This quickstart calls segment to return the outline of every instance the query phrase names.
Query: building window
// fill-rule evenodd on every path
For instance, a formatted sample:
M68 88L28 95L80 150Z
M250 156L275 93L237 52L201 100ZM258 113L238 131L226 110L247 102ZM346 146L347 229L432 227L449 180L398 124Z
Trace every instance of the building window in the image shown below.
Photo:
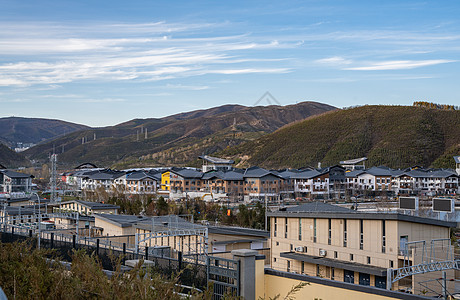
M275 256L273 260L274 260L275 263L276 261L276 257Z
M371 264L371 257L367 256L367 264Z
M363 239L364 241L363 232L363 221L361 218L360 223L360 249L363 250Z
M316 276L320 277L318 276L322 275L320 273L320 266L318 263L316 266Z
M391 260L389 262L389 267L392 268L394 267L394 262L395 261Z
M301 265L301 274L304 274L305 273L304 270L305 272L304 267L304 263L302 260Z
M331 280L334 280L335 278L335 268L333 267L331 267Z
M317 227L317 220L318 219L314 218L314 224L313 228L314 226L313 231L314 229L313 236L313 242L316 243L317 241L317 234L316 236L317 229L316 231Z
M290 263L290 262L288 259L287 264L287 272L290 272L290 266L291 268Z
M277 235L277 218L274 218L274 237L278 236Z
M308 251L308 247L306 246L304 246L304 252L307 253Z
M277 246L279 246L279 242L277 240L276 245Z
M385 253L386 251L386 230L385 226L386 228L385 220L382 220L382 253Z
M331 223L331 219L328 219L328 245L331 245L332 233Z
M299 226L298 230L299 228L299 232L298 239L301 240L302 240L302 220L303 219L299 218Z
M352 254L350 254L350 261L353 261L354 259L354 255Z
M344 282L350 283L354 283L354 271L346 270L344 270Z
M285 238L289 237L288 236L288 218L285 218Z
M369 274L359 273L359 284L361 285L370 286L370 276Z
M334 258L338 258L338 252L336 251L334 251Z
M290 244L290 250L292 253L293 249L293 244Z
M347 219L344 219L343 222L343 247L347 247Z

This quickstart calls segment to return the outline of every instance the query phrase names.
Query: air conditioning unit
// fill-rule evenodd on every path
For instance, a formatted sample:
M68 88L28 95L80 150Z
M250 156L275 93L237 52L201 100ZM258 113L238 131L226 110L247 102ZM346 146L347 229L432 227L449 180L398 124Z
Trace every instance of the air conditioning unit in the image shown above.
M323 257L325 257L327 255L327 251L323 249L320 249L319 251L319 255Z
M302 246L297 246L299 247L295 247L295 251L298 252L304 252L303 248L304 249Z

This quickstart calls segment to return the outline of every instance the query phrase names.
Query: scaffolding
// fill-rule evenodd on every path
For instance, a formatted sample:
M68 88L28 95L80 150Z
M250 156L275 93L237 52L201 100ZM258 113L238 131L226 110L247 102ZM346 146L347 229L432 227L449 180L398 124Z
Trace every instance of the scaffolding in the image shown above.
M137 232L135 234L135 252L139 253L140 249L143 245L151 247L151 246L158 247L164 246L164 239L166 239L168 246L170 246L173 251L175 250L182 253L185 260L198 260L202 261L208 254L208 229L206 226L200 225L185 221L176 215L166 217L152 217L152 224L147 229L144 225L142 229L146 232L141 233ZM172 245L169 243L171 237L172 239Z
M407 242L402 245L399 251L400 256L403 256L403 266L396 269L387 269L387 289L392 289L393 284L403 279L411 277L416 275L425 274L433 272L444 272L448 270L456 270L460 269L460 260L455 259L451 242L449 238L445 238L441 239L432 239L428 246L426 241L419 241ZM430 280L420 281L418 282L422 287L427 288L427 283L437 281L431 278ZM444 284L442 289L446 290L447 288ZM427 289L431 291L433 289Z

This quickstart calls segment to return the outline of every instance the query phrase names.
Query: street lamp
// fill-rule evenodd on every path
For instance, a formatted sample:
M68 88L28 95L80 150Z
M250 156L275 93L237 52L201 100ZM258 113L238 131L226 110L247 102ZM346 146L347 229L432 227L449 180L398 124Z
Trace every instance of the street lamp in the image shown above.
M38 206L39 204L38 211L39 215L38 230L38 249L40 249L41 239L41 218L40 199L39 195L35 192L31 193L34 194L37 196L38 200Z

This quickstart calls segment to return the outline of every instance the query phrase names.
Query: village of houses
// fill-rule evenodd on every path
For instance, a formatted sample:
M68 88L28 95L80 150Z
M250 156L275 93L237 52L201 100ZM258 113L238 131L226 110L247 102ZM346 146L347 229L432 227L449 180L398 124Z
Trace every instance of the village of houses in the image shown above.
M203 168L153 168L118 171L98 167L88 162L60 175L60 179L65 190L78 192L82 197L78 200L53 202L43 198L33 191L32 176L0 167L0 191L2 231L20 233L23 228L28 235L33 229L43 239L59 235L88 240L110 239L124 244L123 249L151 256L158 252L147 250L162 249L161 253L176 258L206 256L240 260L242 269L239 279L241 295L247 299L269 296L288 291L290 286L299 281L308 282L317 297L326 299L335 297L365 299L415 299L449 294L452 298L459 292L456 251L457 245L450 240L458 225L455 212L455 200L460 191L460 156L455 156L456 169L427 169L418 167L396 170L382 166L366 168L366 158L343 161L338 165L326 167L278 170L268 170L258 167L240 169L233 167L235 161L202 155ZM174 201L199 198L203 200L231 204L261 202L266 204L267 231L199 222L187 216L139 216L119 214L117 205L83 200L83 195L100 189L109 193L115 191L130 194L150 194ZM449 219L446 214L422 215L417 212L418 206L407 210L391 204L385 209L377 209L379 202L397 203L399 197L407 197L419 201L437 198L450 199L452 206Z

